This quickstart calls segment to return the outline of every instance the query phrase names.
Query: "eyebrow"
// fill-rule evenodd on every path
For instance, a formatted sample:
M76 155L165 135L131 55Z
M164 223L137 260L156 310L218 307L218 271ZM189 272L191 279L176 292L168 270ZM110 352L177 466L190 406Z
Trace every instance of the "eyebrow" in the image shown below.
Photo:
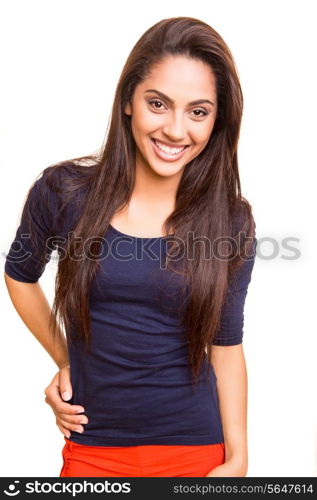
M157 94L157 95L171 104L174 104L174 101L169 97L163 93L155 89L148 89L144 92L153 92ZM214 103L207 99L200 99L187 103L190 105L196 105L206 103L208 103L214 106Z

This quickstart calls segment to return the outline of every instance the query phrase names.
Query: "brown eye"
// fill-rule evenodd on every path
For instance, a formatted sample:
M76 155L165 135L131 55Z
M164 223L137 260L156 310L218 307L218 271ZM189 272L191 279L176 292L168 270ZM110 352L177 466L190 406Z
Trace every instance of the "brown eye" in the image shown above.
M163 109L163 104L160 100L154 99L152 100L150 100L149 103L153 108L154 106L154 109L159 110Z
M193 111L193 113L197 112L202 114L195 114L194 116L198 117L207 116L208 114L209 113L205 110L201 109L197 109Z

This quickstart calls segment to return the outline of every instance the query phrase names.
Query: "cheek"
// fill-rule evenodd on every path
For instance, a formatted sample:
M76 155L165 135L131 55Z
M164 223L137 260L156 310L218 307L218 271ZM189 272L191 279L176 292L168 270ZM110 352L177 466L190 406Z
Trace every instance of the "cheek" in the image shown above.
M140 107L135 109L132 118L132 124L133 130L139 134L148 134L156 130L160 125L161 121L159 116L152 113L148 110L142 107Z
M197 144L202 145L200 146L205 146L208 142L212 133L214 122L210 125L210 123L207 127L206 125L201 127L200 129L196 129L195 132L192 136Z

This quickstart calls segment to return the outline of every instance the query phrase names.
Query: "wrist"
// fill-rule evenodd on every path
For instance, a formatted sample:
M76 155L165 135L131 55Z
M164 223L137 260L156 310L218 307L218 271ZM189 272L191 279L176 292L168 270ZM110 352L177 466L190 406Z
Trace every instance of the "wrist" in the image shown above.
M57 365L59 369L60 370L68 366L70 366L69 360L64 360L63 362L57 363Z

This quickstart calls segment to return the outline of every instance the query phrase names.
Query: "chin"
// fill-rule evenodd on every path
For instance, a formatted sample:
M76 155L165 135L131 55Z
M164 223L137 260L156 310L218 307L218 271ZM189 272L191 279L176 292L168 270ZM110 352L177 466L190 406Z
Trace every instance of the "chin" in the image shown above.
M168 164L165 166L158 166L160 165L154 166L150 164L152 163L147 162L148 165L151 170L156 174L160 176L165 177L173 176L177 174L184 169L185 165L178 166L174 166L170 164Z

